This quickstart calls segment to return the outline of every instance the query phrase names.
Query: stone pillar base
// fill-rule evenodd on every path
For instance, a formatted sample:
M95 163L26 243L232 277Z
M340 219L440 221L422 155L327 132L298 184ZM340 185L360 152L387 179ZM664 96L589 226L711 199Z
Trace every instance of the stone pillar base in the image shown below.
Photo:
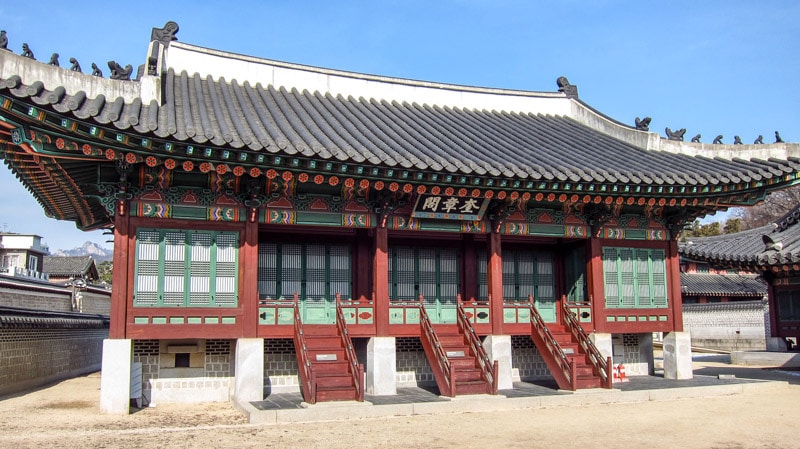
M664 379L693 379L691 343L691 337L689 332L671 332L664 334L663 343L663 352L664 374Z
M236 341L235 357L234 400L238 403L263 400L264 396L264 339L258 338L241 338Z
M787 347L786 343L784 339L779 337L767 337L766 340L766 350L770 352L787 352Z
M588 335L590 339L598 349L602 356L607 357L613 357L613 350L612 333L603 333L593 332Z
M510 335L488 335L483 342L483 346L486 352L492 362L498 361L498 390L513 389L512 372L512 347Z
M132 363L132 339L105 339L103 343L100 402L100 408L103 412L115 414L130 414L131 373Z
M382 396L397 395L396 366L396 337L371 337L367 345L366 384L366 393L371 395Z

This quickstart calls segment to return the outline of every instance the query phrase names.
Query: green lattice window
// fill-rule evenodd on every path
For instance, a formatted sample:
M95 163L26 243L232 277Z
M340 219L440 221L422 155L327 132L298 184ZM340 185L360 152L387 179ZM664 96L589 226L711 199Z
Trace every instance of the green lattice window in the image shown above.
M571 302L584 302L588 301L588 296L586 292L586 269L585 248L583 245L579 245L574 248L566 252L564 258L564 274L567 300Z
M391 247L389 254L389 290L391 300L405 301L416 300L421 293L426 302L438 301L440 303L455 303L456 296L460 290L459 283L459 255L458 250L449 248L413 247Z
M778 308L778 318L782 321L800 321L800 290L792 289L794 290L782 290L776 291L776 295Z
M138 229L136 236L136 252L134 298L134 306L183 307L236 307L238 303L238 246L239 232L229 232L156 229Z
M555 280L554 259L552 253L548 251L509 249L504 249L502 253L503 285L503 296L505 301L515 302L528 300L528 295L532 295L538 300L555 301ZM479 292L482 298L488 298L488 278L487 274L488 258L487 253L481 250L478 254L478 270Z
M266 299L291 299L296 292L304 301L322 301L334 299L337 292L346 299L351 297L351 259L350 246L333 244L293 243L259 243L258 286L259 297Z
M660 249L633 248L619 247L603 247L603 263L606 308L663 308L668 307L665 251Z

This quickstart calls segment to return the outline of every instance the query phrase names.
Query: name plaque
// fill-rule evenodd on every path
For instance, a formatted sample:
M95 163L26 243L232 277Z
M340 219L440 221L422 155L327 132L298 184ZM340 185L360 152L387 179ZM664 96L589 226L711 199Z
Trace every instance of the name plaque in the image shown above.
M481 220L489 203L489 199L483 198L462 197L425 194L418 197L413 209L412 217L417 218L425 218L454 220L477 221Z

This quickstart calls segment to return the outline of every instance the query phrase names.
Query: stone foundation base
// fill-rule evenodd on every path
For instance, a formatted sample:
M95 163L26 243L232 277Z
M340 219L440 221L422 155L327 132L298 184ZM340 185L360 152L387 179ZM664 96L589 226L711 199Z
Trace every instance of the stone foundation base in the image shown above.
M151 393L150 406L153 407L159 404L176 403L228 402L231 400L233 388L233 377L215 378L198 377L200 378L160 379L153 379L149 380Z

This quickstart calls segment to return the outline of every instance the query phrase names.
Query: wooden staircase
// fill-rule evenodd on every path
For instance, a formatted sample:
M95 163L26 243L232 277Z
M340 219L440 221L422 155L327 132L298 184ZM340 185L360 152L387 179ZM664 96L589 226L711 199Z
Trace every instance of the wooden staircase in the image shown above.
M471 327L459 305L459 324L432 324L422 304L420 308L421 342L430 364L441 395L452 397L458 395L481 394L497 394L497 363L491 364L477 337Z
M340 326L337 319L337 325L303 325L296 306L295 313L295 346L298 362L302 393L305 401L311 404L318 402L355 400L360 402L364 400L363 375L363 365L358 364L349 336L346 331L346 326Z
M556 323L545 323L535 307L531 297L531 316L532 330L531 337L560 389L575 391L579 389L598 388L612 388L610 370L612 365L610 356L604 359L580 326L574 314L566 305L566 301L562 301L563 307L563 317L562 324Z

